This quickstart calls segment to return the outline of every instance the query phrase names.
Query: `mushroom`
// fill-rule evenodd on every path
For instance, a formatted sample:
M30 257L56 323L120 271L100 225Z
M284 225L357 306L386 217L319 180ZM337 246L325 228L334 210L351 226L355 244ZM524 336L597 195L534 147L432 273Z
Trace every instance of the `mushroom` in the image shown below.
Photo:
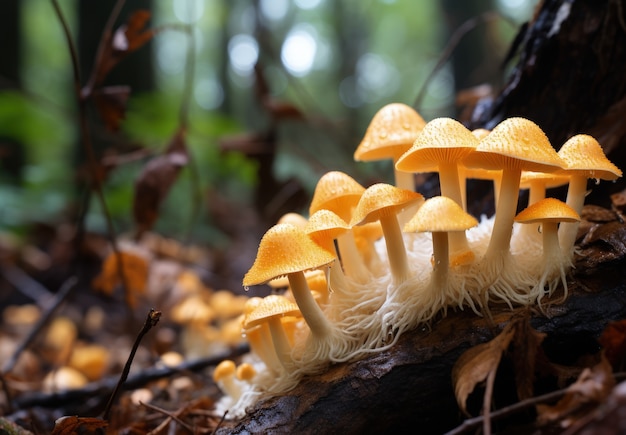
M538 266L543 269L539 280L529 295L531 299L536 299L539 305L544 294L546 283L548 287L548 294L551 294L560 280L563 284L564 290L564 300L567 296L567 284L565 274L565 269L571 267L570 256L564 255L559 245L558 228L559 222L580 222L580 217L572 207L554 198L545 198L527 207L514 218L516 222L527 224L541 223L543 239L543 252L542 261Z
M452 303L462 306L467 299L471 304L471 298L467 297L462 290L451 286L448 278L450 271L448 241L449 233L462 232L479 224L473 216L466 213L456 201L444 196L439 196L427 199L410 221L404 227L404 232L431 232L433 248L433 268L430 283L419 297L423 321L429 320L441 309Z
M587 190L587 182L589 178L608 180L614 180L622 176L622 171L607 159L599 143L591 136L584 134L580 134L572 137L564 143L558 153L565 163L561 174L569 175L569 183L566 203L576 211L576 213L581 214ZM561 248L564 253L571 256L579 223L563 223L559 229L559 239Z
M402 209L424 201L423 196L416 192L398 188L388 184L379 183L368 187L361 197L355 210L350 226L358 225L376 221L380 221L384 236L393 283L398 285L405 281L410 275L406 251L397 215Z
M460 183L458 167L463 158L475 150L479 142L477 138L465 127L457 121L450 118L437 118L427 123L416 139L413 145L396 163L396 169L409 172L431 172L436 170L439 174L441 195L450 198L462 207L464 202ZM464 264L473 262L474 256L468 245L464 232L456 232L449 237L450 245L450 250L454 263Z
M348 224L336 214L330 210L322 209L315 212L309 219L307 224L304 228L305 233L317 244L331 253L339 260L339 255L336 250L334 241L341 235L347 232L350 228ZM332 290L336 290L344 293L348 291L349 287L344 274L338 262L333 262L330 266L330 279L328 284Z
M530 171L522 171L520 182L520 189L529 189L528 206L532 205L546 197L546 189L558 187L568 183L568 177L554 173L546 173ZM538 232L539 226L529 224L523 226L520 232L521 239L525 242L528 237L534 237Z
M236 365L234 361L227 359L220 362L215 368L212 376L214 381L219 387L225 395L229 396L234 403L238 400L242 393L241 385L238 384L235 379Z
M255 262L251 268L245 275L243 281L244 286L263 284L279 276L287 275L292 292L302 314L312 333L317 336L322 337L330 333L332 326L325 317L310 291L304 275L304 271L330 265L335 259L335 255L320 247L307 236L304 231L290 224L277 224L268 230L261 240Z
M402 103L393 103L385 106L376 113L372 119L361 142L354 153L354 161L369 161L387 159L392 159L394 164L395 187L411 190L415 190L414 174L398 171L395 167L396 162L401 155L410 148L418 134L426 124L423 118L411 107Z
M330 171L323 175L317 183L309 209L309 214L312 215L319 210L324 209L332 211L346 222L350 222L353 211L365 189L351 177L341 171ZM352 231L348 231L337 238L337 243L342 256L341 261L345 274L360 282L369 281L370 274L358 252Z
M255 310L262 302L264 298L258 297L249 298L244 307L244 317L241 324L242 333L248 341L251 351L258 356L268 369L277 373L280 371L281 365L273 346L269 325L265 322L253 327L247 327L247 316Z
M281 365L288 371L295 369L291 355L292 348L281 322L281 317L299 315L300 311L297 305L280 295L270 295L265 297L253 311L246 316L243 326L245 330L250 330L257 326L268 325L275 352Z
M518 200L520 178L522 170L553 172L562 167L562 161L552 147L544 132L533 122L524 118L514 117L503 121L494 128L491 133L481 140L475 151L466 157L464 161L467 167L480 167L486 169L502 170L500 193L498 197L493 228L486 252L477 269L477 278L484 282L477 284L482 288L488 288L489 292L510 304L512 302L525 303L528 299L523 295L519 294L517 290L528 278L511 265L510 245L513 226ZM487 291L482 294L485 308L487 303Z
M533 122L524 118L515 117L504 120L493 129L491 133L481 140L475 151L464 159L465 166L496 170L502 170L501 190L498 199L493 230L486 254L486 261L494 261L508 253L514 218L516 212L521 174L522 170L549 172L554 172L562 167L562 161L551 146L549 141L544 132Z

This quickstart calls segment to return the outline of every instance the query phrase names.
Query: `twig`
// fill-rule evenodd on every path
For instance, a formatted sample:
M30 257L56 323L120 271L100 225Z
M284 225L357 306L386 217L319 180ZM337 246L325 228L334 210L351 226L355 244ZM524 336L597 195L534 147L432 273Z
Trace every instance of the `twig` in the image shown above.
M117 238L111 215L108 209L104 195L100 178L100 173L93 146L87 120L87 114L86 99L82 97L81 84L81 76L77 51L74 44L68 24L58 4L58 0L51 0L53 7L61 25L67 42L70 53L74 82L75 92L77 100L80 130L83 147L87 156L90 170L93 175L91 179L91 186L96 193L106 220L108 234L112 248L117 258L119 264L118 271L125 292L129 291L124 271L122 257L117 245L116 238ZM84 233L83 229L91 191L93 189L89 189L86 195L84 208L79 220L77 235L77 244ZM114 10L105 29L105 33L110 32L119 11L125 0L118 0Z
M103 419L108 421L112 405L122 384L125 382L128 376L134 357L142 339L149 330L157 324L160 319L161 313L162 312L150 309L143 326L137 336L118 382L110 397L103 413Z
M61 404L67 407L71 403L79 402L84 405L87 398L110 395L118 382L118 377L111 376L99 381L88 384L83 388L50 393L36 392L22 395L14 400L17 408L24 409L35 407L52 408L58 408ZM227 352L212 356L184 362L174 367L151 367L129 377L120 389L126 391L144 386L148 383L160 379L170 377L182 372L197 372L216 365L224 359L232 359L249 352L248 344L242 344ZM66 414L77 413L66 410Z
M443 66L445 65L456 48L465 35L480 25L494 20L504 18L499 14L492 11L487 11L475 17L470 18L464 22L454 31L445 47L444 48L438 61L420 88L417 96L412 107L418 108L420 107L428 86L432 80Z
M14 265L8 265L2 268L3 278L19 291L19 292L28 297L33 301L41 308L45 310L50 301L54 300L55 295L52 293L39 282L32 278L21 269Z
M553 392L523 400L512 405L500 409L496 411L491 412L488 417L493 420L507 416L541 403L554 401L562 397L567 392L567 387ZM465 420L463 423L454 429L446 433L445 435L457 435L462 434L470 430L481 426L486 417L487 416L482 415Z
M25 338L15 350L2 369L0 378L9 408L11 408L12 402L9 389L4 378L6 374L11 372L23 351L29 347L42 329L47 325L52 316L76 286L77 281L77 277L71 277L64 282L54 297L54 299Z
M188 406L181 408L174 412L172 412L154 405L148 403L140 402L140 405L165 415L168 417L157 427L146 435L156 435L162 430L173 420L175 421L190 432L193 433L193 428L183 421L179 417L182 413L186 411Z

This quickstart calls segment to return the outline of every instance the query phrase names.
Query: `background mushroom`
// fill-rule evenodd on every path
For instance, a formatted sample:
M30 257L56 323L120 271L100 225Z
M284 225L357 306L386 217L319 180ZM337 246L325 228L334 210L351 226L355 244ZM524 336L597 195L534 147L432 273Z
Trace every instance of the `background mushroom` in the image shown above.
M380 183L368 187L361 197L352 218L351 225L358 225L376 221L380 221L383 232L388 255L388 259L393 281L397 285L406 280L410 274L407 259L406 250L398 220L396 215L403 209L409 206L423 201L423 196L418 193L404 189L400 189L388 184Z
M392 159L394 165L395 185L400 188L411 190L415 190L414 174L396 170L395 165L399 157L411 147L416 137L426 123L422 117L411 107L402 103L392 103L383 107L375 114L370 123L361 142L354 153L354 161L369 161L387 159Z

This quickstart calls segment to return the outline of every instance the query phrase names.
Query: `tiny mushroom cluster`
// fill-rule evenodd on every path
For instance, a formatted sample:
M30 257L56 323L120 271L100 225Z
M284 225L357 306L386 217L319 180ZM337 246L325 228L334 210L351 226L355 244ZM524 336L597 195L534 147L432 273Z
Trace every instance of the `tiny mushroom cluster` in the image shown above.
M252 348L246 360L255 369L243 380L234 381L234 367L217 377L230 401L229 417L238 417L263 392L281 392L293 387L303 375L321 372L330 364L357 359L392 346L404 331L430 323L449 309L470 309L480 315L489 315L490 304L500 302L513 306L536 304L540 307L544 297L563 287L563 300L567 295L566 275L572 263L576 230L589 178L613 180L623 173L606 159L598 142L588 135L573 136L557 154L541 128L527 118L507 118L491 130L470 131L459 122L449 118L437 118L426 123L416 111L404 104L391 104L381 109L375 116L355 154L357 160L392 159L396 173L396 185L380 183L365 188L344 172L332 171L323 175L316 186L307 217L290 214L266 232L260 243L257 258L243 280L244 287L268 283L275 287L289 287L285 295L250 299L245 308L241 327ZM470 178L493 179L496 208L494 216L478 220L466 212L466 180ZM413 175L422 172L439 172L441 196L426 199L414 190ZM546 196L546 188L569 183L567 202ZM528 207L516 215L520 189L531 189Z

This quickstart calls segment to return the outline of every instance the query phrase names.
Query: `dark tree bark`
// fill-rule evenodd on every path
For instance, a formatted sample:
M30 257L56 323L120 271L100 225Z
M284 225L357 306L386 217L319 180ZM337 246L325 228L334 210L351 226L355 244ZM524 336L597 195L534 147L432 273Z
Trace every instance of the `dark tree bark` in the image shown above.
M495 327L486 320L467 313L455 313L434 323L432 331L417 330L403 336L397 346L390 350L357 362L333 366L322 375L304 379L293 391L259 402L242 421L224 424L217 433L439 433L454 428L463 420L455 400L451 380L451 368L463 351L492 338L514 313L496 310ZM524 116L534 121L543 128L557 149L571 135L582 132L594 135L603 145L609 156L618 166L625 167L626 115L626 20L624 1L564 0L545 0L541 4L522 39L519 59L506 86L492 103L476 108L472 127L485 126L490 128L507 117ZM546 354L556 362L566 364L599 350L597 339L609 321L626 317L626 273L623 268L625 252L626 226L617 214L608 223L586 222L582 227L587 235L578 243L584 253L577 260L569 299L565 303L551 307L546 315L534 312L531 322L534 328L547 334L543 347ZM516 401L516 397L498 395L498 385L505 391L511 391L512 375L501 368L496 385L499 406ZM609 192L624 188L621 180L618 184L604 183L591 201L607 203Z
M471 127L482 127L491 128L504 119L513 116L523 116L536 122L546 133L554 147L558 149L570 137L579 133L591 134L600 142L609 158L624 169L626 159L626 87L626 0L595 1L591 0L544 0L533 19L520 36L519 60L512 72L504 88L491 104L477 108ZM614 184L606 183L593 190L593 196L588 199L594 203L605 203L609 194L623 189L626 184L623 178Z

